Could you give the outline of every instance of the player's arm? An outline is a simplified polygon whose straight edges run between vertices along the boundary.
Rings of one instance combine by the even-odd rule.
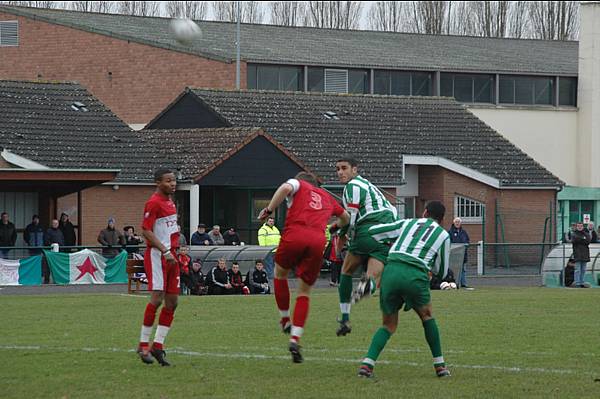
[[[259,220],[263,221],[277,209],[286,198],[295,191],[293,186],[288,182],[284,183],[277,189],[270,202],[268,206],[261,211],[258,218]]]
[[[381,224],[373,226],[369,228],[368,232],[376,241],[384,243],[389,243],[395,241],[400,235],[403,225],[406,222],[403,220],[399,220],[392,223]]]
[[[148,230],[143,227],[142,230],[142,234],[148,244],[149,244],[153,247],[158,249],[162,254],[165,258],[167,262],[172,264],[177,262],[170,250],[165,247],[151,230]]]
[[[349,214],[350,218],[349,223],[345,227],[341,229],[340,236],[345,235],[349,229],[355,225],[358,215],[361,203],[364,203],[364,199],[366,195],[366,191],[357,185],[351,184],[353,183],[348,183],[344,188],[343,196],[342,198],[344,207]]]
[[[449,237],[447,237],[441,247],[437,255],[434,265],[434,270],[431,271],[441,280],[445,278],[448,272],[451,246]]]

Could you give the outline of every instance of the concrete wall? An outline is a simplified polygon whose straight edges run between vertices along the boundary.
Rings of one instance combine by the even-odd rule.
[[[495,107],[469,107],[470,111],[551,172],[569,185],[580,185],[578,175],[578,165],[588,162],[577,154],[577,113],[575,109],[542,109],[538,110]]]

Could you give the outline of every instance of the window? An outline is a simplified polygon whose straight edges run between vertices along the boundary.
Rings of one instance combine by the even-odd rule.
[[[349,69],[348,72],[348,93],[364,94],[370,92],[369,74],[367,70],[357,70]]]
[[[460,217],[464,223],[482,223],[483,219],[484,208],[484,204],[475,200],[465,197],[457,195],[454,201],[454,211],[455,217]]]
[[[324,88],[324,92],[343,93],[348,93],[348,70],[342,69],[325,69]]]
[[[267,65],[249,64],[247,68],[247,87],[250,89],[287,91],[303,91],[303,67],[291,66]]]
[[[324,68],[318,67],[308,67],[308,91],[320,92],[324,92]]]
[[[376,70],[374,73],[374,94],[397,95],[432,96],[432,77],[431,73],[425,72],[412,72],[398,71]]]
[[[18,21],[0,21],[0,46],[19,46],[18,25]]]
[[[569,200],[569,223],[574,224],[572,223],[583,222],[585,214],[590,215],[592,221],[594,221],[594,200]]]
[[[500,103],[507,104],[545,105],[554,105],[554,78],[550,77],[513,76],[510,75],[500,75],[499,90]]]
[[[370,93],[370,86],[369,71],[360,69],[340,69],[316,67],[308,67],[308,91],[321,92],[353,93],[362,94]]]
[[[440,77],[440,93],[442,96],[453,97],[459,102],[472,103],[491,103],[495,102],[494,93],[494,79],[493,75],[482,75],[460,74],[442,73]]]
[[[571,106],[575,107],[577,104],[577,78],[559,77],[559,105],[564,106]]]

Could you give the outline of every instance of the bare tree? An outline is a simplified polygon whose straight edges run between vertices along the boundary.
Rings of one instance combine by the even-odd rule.
[[[208,3],[200,1],[167,1],[166,4],[166,13],[168,17],[175,18],[188,18],[194,20],[202,20],[206,19],[207,14],[208,10]]]
[[[505,37],[507,33],[508,16],[508,12],[510,5],[510,1],[471,1],[469,4],[471,11],[472,20],[474,24],[474,34],[478,36],[491,37]]]
[[[409,3],[407,17],[408,31],[418,33],[435,34],[449,33],[450,19],[451,13],[449,9],[450,2],[444,1],[413,1]]]
[[[215,20],[233,22],[237,21],[237,2],[233,1],[216,1],[212,3],[212,9]],[[264,16],[264,11],[261,2],[253,1],[245,1],[241,3],[241,8],[240,12],[241,16],[241,22],[248,23],[262,23]]]
[[[403,13],[405,6],[404,2],[398,1],[378,1],[373,3],[372,2],[367,14],[368,24],[369,29],[384,31],[398,32],[402,30],[404,13]]]
[[[145,16],[160,16],[160,2],[156,1],[119,1],[118,3],[117,10],[119,13],[128,15]]]
[[[512,1],[509,8],[508,14],[507,33],[507,37],[516,38],[520,38],[527,37],[530,27],[530,21],[528,17],[528,13],[529,1]]]
[[[579,2],[571,1],[540,1],[536,2],[531,2],[529,6],[529,18],[531,21],[531,31],[532,37],[539,39],[552,40],[571,40],[577,38],[579,25],[578,21],[579,17]]]
[[[307,4],[307,25],[321,28],[344,29],[355,29],[359,28],[360,20],[362,13],[362,3],[358,1],[309,1]]]
[[[52,1],[5,1],[4,4],[11,5],[28,7],[41,8],[51,9],[60,8],[64,8],[62,2]]]
[[[69,7],[69,8],[76,11],[87,12],[91,12],[110,13],[114,12],[115,8],[115,3],[110,1],[71,1]]]
[[[306,8],[304,2],[292,1],[294,2],[286,1],[273,1],[269,2],[270,22],[272,24],[284,26],[300,26],[306,24]]]

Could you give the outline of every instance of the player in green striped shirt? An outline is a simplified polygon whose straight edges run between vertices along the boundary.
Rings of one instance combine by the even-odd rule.
[[[422,321],[426,339],[432,352],[434,368],[438,377],[448,377],[450,373],[446,366],[442,353],[440,337],[436,322],[432,315],[432,307],[429,286],[429,273],[435,274],[441,279],[445,278],[449,266],[450,240],[449,234],[440,226],[445,213],[445,206],[437,200],[427,203],[422,219],[407,219],[371,227],[369,232],[375,240],[385,243],[391,243],[387,264],[381,278],[380,306],[383,317],[383,324],[374,335],[367,354],[360,367],[358,375],[364,377],[372,377],[375,363],[390,337],[396,331],[399,311],[404,304],[404,311],[414,309]]]
[[[377,187],[358,174],[358,165],[355,159],[349,158],[344,158],[336,161],[336,172],[341,183],[345,184],[343,192],[343,204],[351,217],[350,225],[340,231],[339,245],[343,246],[348,236],[348,252],[344,260],[339,281],[339,287],[340,309],[342,314],[336,334],[341,337],[351,332],[349,317],[352,302],[356,302],[363,297],[374,293],[388,254],[389,247],[375,240],[369,235],[368,230],[371,226],[394,221],[398,213]],[[352,289],[352,276],[355,270],[366,261],[367,271],[353,296]]]

